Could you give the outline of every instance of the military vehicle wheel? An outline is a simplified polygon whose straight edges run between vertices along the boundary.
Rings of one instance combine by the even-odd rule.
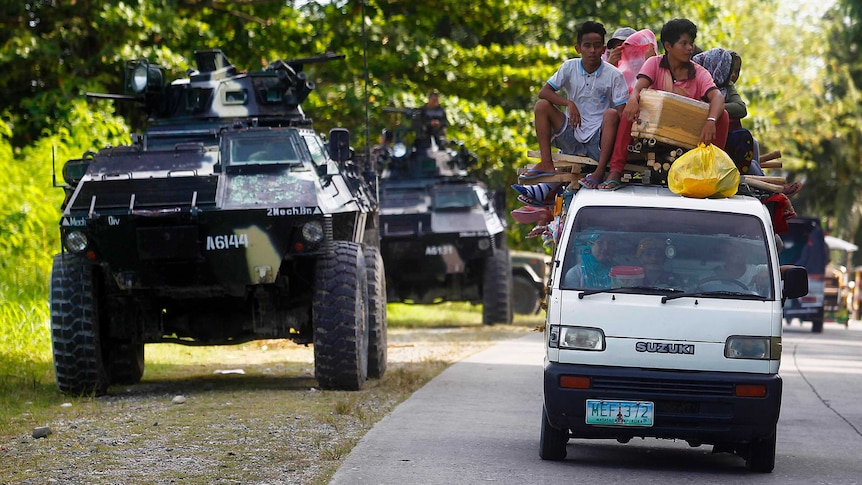
[[[368,374],[369,331],[367,311],[368,290],[365,260],[360,244],[343,241],[334,241],[328,254],[319,258],[317,262],[312,312],[312,320],[314,328],[314,343],[315,375],[321,388],[337,390],[359,390],[364,383]]]
[[[537,313],[540,307],[541,294],[535,283],[527,277],[520,275],[514,275],[512,281],[512,291],[513,311],[516,313],[530,315]]]
[[[773,471],[775,462],[776,434],[774,431],[771,437],[753,442],[749,446],[748,455],[746,458],[746,466],[752,471],[762,473],[769,473]]]
[[[98,285],[92,266],[81,258],[69,255],[57,254],[54,258],[51,278],[50,299],[51,329],[53,357],[57,384],[60,391],[70,394],[104,394],[109,384],[108,376],[103,359],[100,330],[100,308],[97,289]]]
[[[544,460],[557,461],[565,459],[567,454],[566,446],[568,441],[568,430],[559,430],[551,426],[548,420],[547,412],[543,405],[541,430],[540,439],[540,448],[539,452],[540,458]]]
[[[103,350],[111,384],[122,384],[126,385],[139,383],[144,373],[145,366],[144,351],[144,344],[140,342],[109,340]]]
[[[491,256],[485,259],[483,282],[483,324],[490,325],[497,323],[513,323],[511,295],[512,285],[511,262],[508,247],[498,248]]]
[[[386,287],[384,265],[379,249],[373,246],[365,246],[364,252],[367,275],[368,293],[368,303],[367,307],[369,332],[368,351],[368,377],[377,379],[384,375],[387,365],[387,321],[386,298]]]

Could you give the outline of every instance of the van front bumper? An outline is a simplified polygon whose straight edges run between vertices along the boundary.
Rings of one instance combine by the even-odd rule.
[[[695,443],[725,444],[745,443],[774,435],[780,412],[782,381],[780,376],[742,373],[696,372],[550,363],[544,368],[544,403],[551,426],[558,429],[569,429],[573,438],[602,438],[626,440],[636,437],[680,439]],[[586,424],[587,399],[633,401],[648,401],[654,403],[654,421],[652,426],[613,426]],[[738,397],[735,392],[738,385],[761,385],[766,387],[766,397]],[[589,379],[589,388],[583,389],[564,388],[559,385],[561,376],[585,377]]]

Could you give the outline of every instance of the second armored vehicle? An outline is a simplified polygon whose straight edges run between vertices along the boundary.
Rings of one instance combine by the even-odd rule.
[[[506,223],[500,212],[503,208],[483,183],[467,175],[466,169],[476,158],[461,144],[452,142],[446,147],[438,147],[417,128],[418,109],[388,109],[405,115],[410,121],[392,131],[392,145],[379,148],[378,164],[382,171],[380,190],[381,251],[387,266],[387,295],[389,301],[425,304],[446,301],[464,301],[483,304],[483,324],[512,323],[512,271],[505,231]]]
[[[148,128],[128,146],[110,147],[66,163],[63,170],[66,194],[61,221],[62,253],[55,256],[51,284],[51,328],[56,376],[60,390],[69,393],[104,393],[110,384],[138,382],[144,371],[144,343],[163,342],[196,345],[237,344],[257,339],[284,338],[314,345],[315,376],[323,389],[360,389],[367,377],[380,377],[386,369],[386,323],[384,267],[379,252],[378,208],[374,185],[377,176],[352,162],[348,131],[334,128],[325,144],[299,106],[315,86],[302,73],[303,65],[341,57],[329,56],[275,62],[258,72],[240,73],[219,50],[196,52],[197,69],[188,78],[165,84],[165,70],[139,59],[126,65],[126,95],[97,95],[141,103],[149,114]]]

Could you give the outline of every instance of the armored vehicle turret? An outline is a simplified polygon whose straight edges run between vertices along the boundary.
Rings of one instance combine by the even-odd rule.
[[[449,141],[445,147],[438,147],[432,138],[424,135],[418,109],[385,108],[383,112],[396,113],[401,119],[395,128],[383,134],[384,144],[376,149],[377,168],[381,171],[380,192],[381,250],[384,262],[391,270],[386,274],[388,301],[426,304],[447,301],[464,301],[483,304],[483,324],[512,323],[512,272],[505,232],[506,222],[500,212],[504,209],[502,202],[483,183],[467,174],[467,170],[477,159],[461,142]]]
[[[127,146],[108,147],[63,165],[66,195],[60,221],[62,252],[54,257],[50,301],[54,363],[59,389],[69,393],[104,393],[111,384],[139,382],[144,370],[144,343],[161,342],[197,345],[236,344],[259,339],[285,338],[314,346],[315,376],[324,389],[360,389],[367,377],[380,377],[386,369],[385,273],[380,253],[376,174],[353,160],[348,130],[333,129],[325,143],[300,107],[314,87],[303,72],[303,65],[339,59],[333,55],[274,62],[260,71],[240,73],[220,50],[195,52],[197,67],[187,78],[166,83],[164,69],[141,60],[126,63],[125,95],[90,95],[136,102],[148,112],[147,128]]]

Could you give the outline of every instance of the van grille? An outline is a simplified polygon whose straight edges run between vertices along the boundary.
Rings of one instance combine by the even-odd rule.
[[[706,396],[722,397],[735,395],[734,385],[727,383],[719,383],[701,382],[686,380],[631,378],[618,378],[603,376],[591,378],[592,389],[633,393],[644,393],[657,394],[666,393],[675,395]]]

